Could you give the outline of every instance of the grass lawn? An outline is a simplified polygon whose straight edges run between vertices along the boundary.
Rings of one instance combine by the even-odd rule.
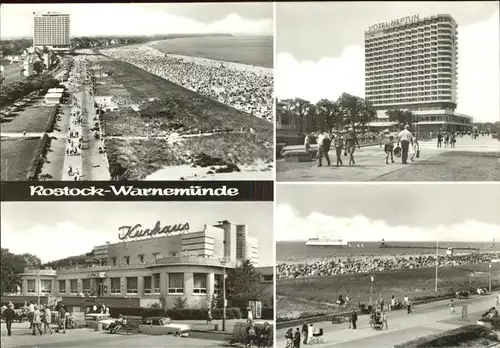
[[[335,312],[338,308],[328,308],[328,304],[333,304],[341,293],[344,298],[347,293],[356,307],[358,301],[368,305],[370,294],[370,285],[369,274],[347,274],[331,276],[290,279],[281,279],[276,282],[276,295],[282,298],[277,304],[277,317],[283,316],[290,317],[290,311],[300,312],[300,308],[304,306],[304,311],[317,312]],[[414,300],[434,297],[435,268],[396,270],[374,273],[375,279],[373,286],[373,302],[383,296],[386,301],[393,295],[402,299],[406,293]],[[438,295],[453,293],[458,290],[481,287],[488,287],[488,264],[478,264],[459,267],[440,267],[438,279]],[[500,286],[500,264],[494,262],[492,269],[492,287]]]
[[[205,132],[211,132],[214,128],[240,130],[241,126],[245,129],[253,128],[257,134],[262,133],[271,133],[273,129],[273,124],[260,118],[253,116],[212,100],[124,62],[101,57],[99,61],[105,71],[110,71],[112,75],[104,78],[103,84],[96,86],[95,96],[118,95],[135,103],[156,97],[160,100],[143,105],[139,113],[135,112],[130,108],[106,113],[106,134],[110,136],[145,136],[155,132],[170,130],[175,130],[180,133]]]
[[[420,162],[413,163],[408,167],[395,171],[389,173],[375,179],[375,181],[473,181],[500,181],[500,152],[472,152],[458,151],[456,152],[448,152]]]
[[[1,181],[25,181],[31,165],[37,150],[41,142],[41,137],[29,137],[27,138],[2,138],[1,143]]]
[[[29,133],[45,133],[48,121],[53,107],[47,106],[32,106],[17,112],[13,117],[5,118],[0,126],[1,132],[7,133],[12,132],[17,132],[16,133],[25,131]]]
[[[194,156],[204,153],[213,157],[219,157],[225,161],[237,164],[250,164],[259,159],[266,161],[273,161],[272,144],[269,139],[256,138],[255,134],[219,134],[210,136],[184,138],[180,144],[170,144],[166,141],[161,139],[138,140],[116,139],[107,139],[106,144],[108,159],[110,167],[110,173],[123,172],[122,179],[131,180],[141,180],[164,167],[190,163],[190,159]]]

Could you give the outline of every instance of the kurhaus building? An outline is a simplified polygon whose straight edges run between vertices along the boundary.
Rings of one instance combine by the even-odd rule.
[[[396,19],[389,22],[375,24],[369,27],[365,34],[365,98],[373,104],[377,111],[377,120],[368,125],[376,131],[393,125],[385,114],[388,109],[411,110],[414,116],[413,128],[420,132],[471,130],[473,122],[472,117],[454,112],[457,106],[458,43],[457,24],[451,15],[439,15],[421,18],[417,15]]]
[[[192,231],[188,222],[162,227],[158,221],[153,228],[146,229],[140,225],[123,226],[119,228],[119,243],[108,243],[94,247],[93,251],[85,256],[68,258],[68,266],[57,269],[27,270],[22,274],[22,285],[21,290],[23,297],[40,295],[46,298],[43,302],[50,303],[60,299],[71,305],[84,305],[86,299],[91,302],[98,298],[108,305],[127,305],[147,307],[153,303],[161,303],[164,308],[171,308],[177,297],[187,298],[187,305],[191,307],[205,306],[208,302],[208,295],[220,294],[224,268],[233,268],[241,260],[248,259],[258,267],[258,246],[257,239],[248,235],[246,225],[237,225],[227,221],[221,221],[214,226],[206,225],[199,230]],[[269,281],[269,275],[261,280],[264,284]]]

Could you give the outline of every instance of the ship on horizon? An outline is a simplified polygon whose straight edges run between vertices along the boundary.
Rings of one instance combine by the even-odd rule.
[[[322,236],[322,237],[311,238],[304,244],[307,246],[334,246],[345,247],[349,246],[349,242],[339,238]]]

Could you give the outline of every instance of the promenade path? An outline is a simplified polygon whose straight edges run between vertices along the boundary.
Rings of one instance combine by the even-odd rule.
[[[277,170],[276,177],[278,181],[420,181],[500,181],[500,142],[490,136],[482,136],[474,140],[469,136],[457,138],[456,148],[437,148],[436,140],[420,141],[420,157],[407,165],[403,165],[400,158],[395,158],[395,164],[386,164],[384,149],[377,145],[357,148],[354,156],[356,163],[352,168],[348,166],[348,157],[342,156],[343,166],[335,167],[336,160],[334,151],[329,153],[332,162],[332,166],[317,167],[317,161],[311,162],[293,163],[287,162],[283,159],[277,160]]]
[[[224,341],[231,337],[229,334],[224,334],[209,332],[193,332],[190,338],[168,336],[164,335],[156,336],[137,334],[122,335],[120,334],[110,334],[106,331],[97,332],[93,330],[85,328],[81,329],[67,330],[65,334],[59,333],[47,334],[40,336],[32,336],[29,327],[29,323],[26,322],[22,324],[18,323],[13,323],[12,336],[7,336],[6,326],[2,322],[1,329],[1,334],[2,348],[30,348],[37,347],[51,348],[62,347],[60,348],[86,347],[98,348],[105,347],[121,347],[125,348],[132,347],[174,347],[178,348],[187,347],[205,347],[209,348],[227,346]],[[208,330],[209,328],[204,321],[182,321],[182,323],[190,324],[193,329],[198,330]],[[227,320],[226,333],[232,333],[235,320]],[[215,322],[220,324],[220,320]],[[212,324],[209,329],[213,328]]]
[[[369,316],[365,315],[359,316],[358,328],[356,330],[348,329],[348,323],[338,324],[333,324],[329,322],[315,323],[315,327],[324,329],[323,342],[311,345],[316,348],[335,348],[392,347],[396,344],[400,344],[413,339],[453,329],[464,325],[475,324],[485,311],[495,305],[495,297],[497,293],[481,297],[477,296],[466,300],[455,300],[456,315],[451,315],[449,309],[449,300],[438,301],[420,305],[413,308],[413,313],[408,315],[405,310],[388,311],[388,329],[377,331],[369,327]],[[275,332],[278,338],[277,347],[285,347],[284,335],[286,330],[282,329]],[[465,303],[468,307],[468,321],[461,320],[461,308]]]

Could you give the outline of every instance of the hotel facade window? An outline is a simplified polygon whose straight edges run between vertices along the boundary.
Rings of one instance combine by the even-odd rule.
[[[130,265],[130,256],[125,256],[124,261],[125,259],[125,263],[126,265]]]
[[[161,276],[159,273],[155,273],[157,274],[153,274],[153,293],[156,294],[160,294],[161,288],[160,282]]]
[[[50,294],[52,291],[52,280],[41,280],[40,284],[41,286],[41,293],[44,294]]]
[[[150,276],[146,276],[145,278],[144,276],[144,294],[151,294],[153,293],[152,284],[152,278],[154,278]]]
[[[207,294],[207,274],[201,273],[194,273],[193,276],[193,294]]]
[[[91,291],[91,280],[89,279],[82,279],[82,292],[85,293],[90,293]]]
[[[126,280],[127,294],[138,294],[138,278],[136,277],[127,277]]]
[[[184,273],[169,273],[168,276],[168,294],[183,294],[184,292]]]
[[[115,278],[111,278],[110,281],[110,293],[113,294],[120,294],[121,292],[121,279],[117,277]]]
[[[58,290],[60,294],[62,294],[66,293],[66,280],[58,280]]]
[[[78,280],[76,279],[71,279],[70,282],[70,290],[71,294],[77,294],[78,292]]]
[[[30,293],[36,293],[36,280],[29,279],[28,281],[27,279],[27,292]]]

